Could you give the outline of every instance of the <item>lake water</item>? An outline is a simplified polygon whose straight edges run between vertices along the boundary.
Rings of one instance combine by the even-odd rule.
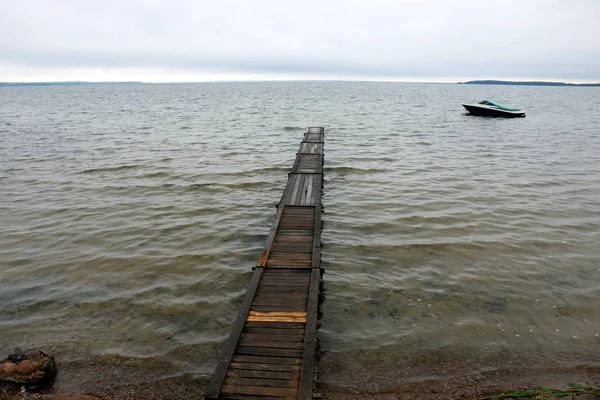
[[[14,348],[42,348],[54,354],[61,368],[52,392],[147,398],[196,398],[202,394],[230,330],[267,236],[305,127],[325,126],[325,171],[322,264],[325,270],[320,338],[319,388],[328,397],[376,395],[415,398],[427,391],[429,398],[472,390],[600,378],[600,310],[600,90],[593,88],[330,82],[281,82],[0,88],[0,359]],[[526,110],[527,118],[507,120],[466,116],[460,102],[475,102],[486,98],[502,100]]]

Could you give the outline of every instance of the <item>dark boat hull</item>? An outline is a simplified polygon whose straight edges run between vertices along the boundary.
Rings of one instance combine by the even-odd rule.
[[[521,117],[525,117],[525,112],[519,111],[508,111],[494,108],[468,104],[462,104],[468,112],[474,115],[492,117],[517,118]]]

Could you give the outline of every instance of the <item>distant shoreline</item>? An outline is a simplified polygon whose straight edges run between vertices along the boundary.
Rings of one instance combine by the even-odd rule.
[[[60,81],[56,82],[0,82],[0,87],[30,86],[68,86],[91,85],[104,85],[127,84],[142,84],[143,82],[130,81],[118,82],[100,82],[78,81]]]
[[[97,82],[89,81],[64,81],[42,82],[0,82],[0,87],[16,87],[55,86],[73,86],[96,85],[106,85],[159,84],[183,84],[206,83],[256,83],[295,82],[351,82],[358,83],[362,82],[371,83],[399,83],[422,84],[453,84],[452,82],[417,82],[385,81],[353,80],[349,81],[339,80],[277,80],[251,81],[218,81],[196,82],[153,82],[131,81],[101,81]],[[530,86],[553,86],[576,87],[600,87],[600,83],[583,83],[579,84],[560,82],[532,81],[513,81],[491,80],[471,80],[473,81],[457,82],[455,84],[490,85],[507,85]]]
[[[491,85],[510,85],[533,86],[561,86],[596,87],[600,87],[600,83],[587,83],[577,84],[561,82],[530,81],[512,81],[490,80],[472,80],[474,81],[458,82],[458,84],[468,84]]]

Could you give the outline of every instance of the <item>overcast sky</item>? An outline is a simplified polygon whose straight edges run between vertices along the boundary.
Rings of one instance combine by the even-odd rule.
[[[159,82],[265,79],[359,79],[413,81],[450,81],[474,79],[527,79],[600,82],[600,0],[255,0],[0,0],[0,81],[81,80],[129,80]]]

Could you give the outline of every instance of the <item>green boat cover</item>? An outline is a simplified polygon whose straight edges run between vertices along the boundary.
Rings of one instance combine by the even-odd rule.
[[[480,104],[494,106],[507,111],[521,111],[520,109],[516,108],[502,102],[493,100],[484,100],[478,103]]]

